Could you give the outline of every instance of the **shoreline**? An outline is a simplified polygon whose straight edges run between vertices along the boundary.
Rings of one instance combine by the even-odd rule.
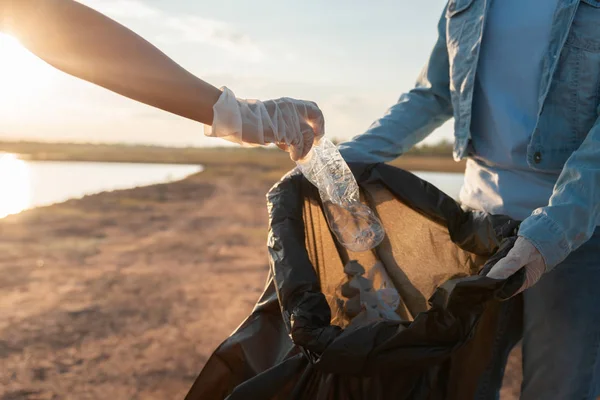
[[[449,173],[464,173],[464,161],[456,162],[450,159],[444,157],[430,156],[402,156],[388,164],[410,171]],[[103,159],[81,158],[77,159],[73,158],[55,157],[39,157],[20,154],[16,154],[22,161],[43,162],[61,162],[104,163],[127,164],[171,165],[187,165],[204,167],[208,164],[215,164],[208,161],[201,161],[194,163],[183,161],[178,162],[174,160],[165,161],[157,160],[152,161],[129,159],[124,158],[120,159]],[[290,163],[290,168],[294,167]]]
[[[147,159],[123,156],[98,157],[82,156],[66,156],[59,154],[31,154],[15,153],[20,160],[35,162],[66,162],[132,164],[175,165],[191,165],[205,167],[221,167],[229,163],[233,165],[246,164],[256,164],[260,166],[265,166],[272,163],[274,168],[291,170],[295,166],[287,157],[273,154],[221,154],[208,152],[202,157],[194,158],[184,157],[178,160],[171,157]],[[452,158],[436,156],[419,156],[405,155],[388,163],[408,171],[414,171],[448,173],[464,173],[466,161],[455,162]]]
[[[152,166],[168,165],[175,166],[193,166],[201,169],[191,175],[207,174],[214,178],[222,174],[226,175],[239,167],[247,168],[263,178],[270,179],[274,183],[296,166],[285,152],[274,150],[238,149],[196,149],[193,164],[191,157],[183,157],[179,160],[173,160],[174,152],[167,152],[168,157],[153,157],[151,160],[147,153],[143,152],[136,151],[137,158],[131,157],[131,153],[125,152],[101,152],[80,154],[50,153],[43,153],[15,154],[17,158],[26,162],[73,163],[98,163],[134,165],[145,164]],[[454,174],[464,172],[464,162],[458,164],[448,157],[405,155],[390,163],[395,166],[411,172],[429,172]],[[126,190],[155,185],[169,183],[174,181],[158,181],[137,185],[107,189],[103,188],[69,197],[53,202],[29,206],[20,212],[46,207],[68,201],[115,190]],[[36,167],[44,169],[43,165]]]
[[[52,143],[18,142],[0,142],[0,152],[4,152],[16,154],[25,161],[97,162],[114,163],[131,163],[187,165],[202,165],[206,168],[215,166],[229,168],[241,164],[249,167],[257,166],[261,169],[267,168],[280,170],[283,174],[295,167],[288,154],[277,149],[267,148],[243,148],[233,147],[197,148],[193,147],[177,148],[152,146]],[[455,162],[451,156],[431,154],[407,154],[391,162],[393,166],[412,171],[437,172],[464,172],[465,161]]]

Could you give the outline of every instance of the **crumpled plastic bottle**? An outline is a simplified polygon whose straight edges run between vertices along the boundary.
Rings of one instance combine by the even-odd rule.
[[[305,177],[318,188],[329,227],[340,243],[349,250],[356,252],[367,251],[379,245],[385,236],[385,232],[379,219],[371,209],[360,202],[360,194],[358,185],[352,173],[335,145],[328,139],[321,137],[314,145],[308,154],[304,159],[297,161],[297,165]]]
[[[362,327],[381,320],[394,321],[401,321],[400,315],[396,312],[401,303],[401,299],[382,262],[377,262],[367,271],[357,260],[351,260],[344,267],[345,277],[340,280],[333,296],[329,296],[328,300],[332,313],[331,324],[339,326],[345,329],[352,329]]]

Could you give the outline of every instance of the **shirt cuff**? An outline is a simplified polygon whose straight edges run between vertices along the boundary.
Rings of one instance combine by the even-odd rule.
[[[570,253],[571,249],[564,230],[553,220],[543,212],[543,209],[538,209],[521,223],[518,234],[531,242],[538,250],[541,254],[545,262],[547,272],[551,270],[557,265],[561,263]]]

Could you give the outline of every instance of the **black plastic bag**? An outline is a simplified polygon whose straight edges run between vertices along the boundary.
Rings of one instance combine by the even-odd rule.
[[[521,285],[524,277],[521,272],[505,282],[484,277],[485,272],[512,247],[519,224],[507,217],[463,210],[458,203],[430,184],[405,171],[384,164],[351,166],[361,188],[363,200],[376,211],[386,230],[385,241],[373,252],[352,253],[337,244],[329,231],[316,189],[295,171],[285,177],[268,193],[270,224],[268,244],[271,269],[265,290],[250,316],[211,356],[187,396],[188,400],[223,399],[472,399],[479,379],[492,360],[493,342],[498,329],[521,329],[522,311],[521,296],[510,297]],[[403,302],[397,310],[403,321],[381,321],[347,330],[331,324],[332,310],[337,305],[331,299],[343,276],[343,266],[351,259],[366,265],[381,261]],[[507,309],[511,310],[509,325],[500,328],[498,316]],[[501,374],[501,369],[490,373]]]

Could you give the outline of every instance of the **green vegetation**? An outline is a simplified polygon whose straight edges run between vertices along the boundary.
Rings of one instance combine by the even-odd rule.
[[[410,150],[406,155],[417,156],[422,156],[429,157],[433,156],[440,157],[452,157],[453,147],[453,143],[447,140],[444,140],[432,145],[425,144],[417,146]]]

